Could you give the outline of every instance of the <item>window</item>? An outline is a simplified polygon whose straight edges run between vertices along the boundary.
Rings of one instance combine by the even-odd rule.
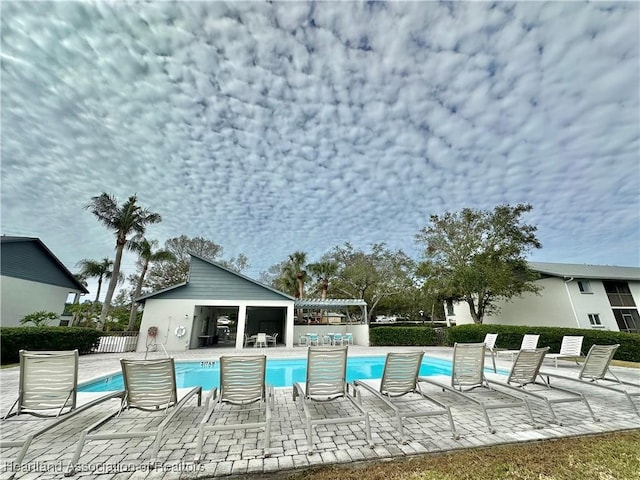
[[[607,294],[611,307],[621,306],[623,307],[628,306],[632,307],[636,306],[627,282],[603,281],[603,285]]]
[[[636,309],[613,309],[613,313],[615,318],[618,325],[619,330],[623,332],[634,333],[640,333],[640,316]]]
[[[586,280],[578,280],[577,283],[580,292],[584,294],[587,293],[592,293],[590,282]]]
[[[450,316],[454,316],[455,314],[454,310],[453,301],[449,299],[445,301],[447,302],[446,303],[447,315]]]
[[[592,326],[602,326],[602,324],[598,314],[588,314],[589,321]]]

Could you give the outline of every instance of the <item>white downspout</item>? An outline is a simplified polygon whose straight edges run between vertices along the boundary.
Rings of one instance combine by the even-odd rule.
[[[574,319],[576,323],[578,328],[581,328],[578,319],[574,304],[572,298],[568,285],[568,283],[572,282],[574,280],[574,276],[564,280],[564,283],[565,287],[569,300],[570,304],[574,317]]]

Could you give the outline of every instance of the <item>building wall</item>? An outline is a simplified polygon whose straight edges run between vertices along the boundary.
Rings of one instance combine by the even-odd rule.
[[[577,279],[566,280],[556,277],[540,279],[536,283],[542,287],[540,295],[526,294],[521,297],[515,297],[509,302],[502,303],[500,312],[495,315],[486,315],[483,324],[490,324],[544,326],[549,326],[590,329],[589,328],[619,331],[610,303],[601,280],[588,279],[591,289],[591,293],[582,293],[578,287]],[[467,303],[455,303],[454,308],[454,315],[447,316],[458,325],[473,323]],[[640,282],[627,281],[635,301],[636,307],[640,306]],[[588,314],[599,314],[602,325],[597,327],[590,324]]]
[[[78,291],[69,288],[20,279],[3,275],[0,279],[0,326],[20,326],[20,320],[26,315],[42,310],[62,314],[69,293],[77,293]],[[54,326],[58,324],[53,322],[49,325]]]
[[[294,321],[293,308],[294,301],[280,300],[254,300],[248,301],[185,299],[165,299],[154,298],[146,300],[140,330],[137,351],[144,352],[150,339],[147,334],[149,326],[158,326],[157,342],[164,344],[167,351],[183,351],[198,347],[198,336],[200,332],[200,324],[197,317],[194,325],[194,315],[198,317],[201,306],[238,307],[238,329],[236,343],[236,348],[243,349],[246,312],[248,307],[280,307],[286,309],[286,314],[284,338],[285,345],[290,348],[293,344],[293,325]],[[181,337],[176,336],[176,330],[180,327],[184,327],[186,333]]]

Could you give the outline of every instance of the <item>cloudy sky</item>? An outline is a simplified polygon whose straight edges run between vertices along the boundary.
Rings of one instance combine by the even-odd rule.
[[[245,273],[255,277],[296,250],[306,251],[311,261],[346,240],[365,250],[376,241],[420,258],[414,235],[428,223],[429,215],[471,207],[491,210],[496,204],[530,202],[535,208],[524,220],[537,225],[542,248],[530,260],[640,266],[640,19],[638,2],[546,3],[218,2],[123,4],[112,2],[3,2],[1,7],[1,234],[39,237],[73,272],[79,259],[114,256],[114,237],[84,209],[94,195],[109,191],[121,201],[136,192],[142,205],[164,217],[146,233],[160,242],[181,235],[207,237],[224,247],[224,258],[245,254],[252,265]],[[125,253],[124,267],[133,272],[135,258]]]

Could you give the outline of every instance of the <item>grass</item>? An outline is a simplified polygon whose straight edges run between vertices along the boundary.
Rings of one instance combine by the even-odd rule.
[[[319,467],[289,472],[282,472],[273,476],[263,475],[264,478],[287,480],[364,480],[512,480],[636,480],[640,478],[640,429],[593,436],[568,438],[523,444],[498,446],[411,457],[399,460]]]

